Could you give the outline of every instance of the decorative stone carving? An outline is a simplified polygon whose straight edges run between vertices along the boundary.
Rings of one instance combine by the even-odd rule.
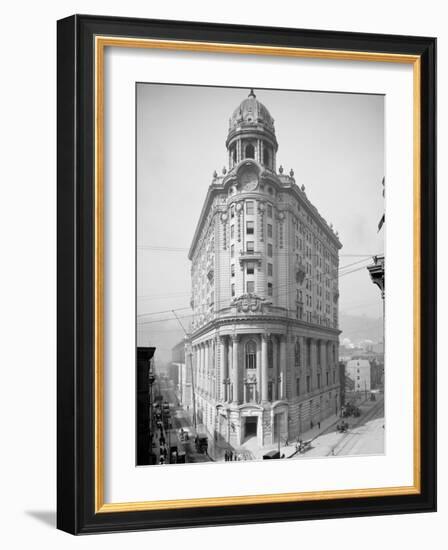
[[[247,383],[256,383],[257,381],[256,373],[254,372],[248,372],[245,381]]]
[[[263,311],[263,304],[265,300],[254,294],[244,294],[234,300],[233,305],[235,305],[238,312],[245,313],[257,313]]]

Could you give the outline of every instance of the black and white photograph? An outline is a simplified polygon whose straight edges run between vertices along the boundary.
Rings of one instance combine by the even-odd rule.
[[[325,457],[379,455],[385,452],[384,378],[385,218],[384,95],[310,91],[173,85],[160,83],[136,84],[136,119],[137,365],[136,462],[137,466],[278,459],[312,459]]]

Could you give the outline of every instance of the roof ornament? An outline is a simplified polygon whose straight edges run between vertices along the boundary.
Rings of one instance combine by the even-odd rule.
[[[305,186],[306,185],[302,184],[301,189],[304,193],[305,191]]]
[[[248,97],[251,97],[256,98],[256,96],[254,92],[254,90],[255,89],[251,88]]]
[[[219,177],[218,176],[216,169],[213,173],[213,177],[215,178]]]
[[[279,173],[282,174],[283,174],[283,172],[284,170],[282,165],[280,165],[279,169]]]
[[[222,173],[225,175],[227,172],[225,165],[222,169]]]
[[[289,173],[290,177],[293,177],[294,175],[294,171],[291,167],[290,174]]]

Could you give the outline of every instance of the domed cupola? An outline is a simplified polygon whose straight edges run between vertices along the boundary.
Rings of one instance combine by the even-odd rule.
[[[274,120],[265,106],[257,99],[253,89],[251,89],[248,97],[242,101],[240,105],[234,110],[229,122],[229,132],[226,142],[226,146],[229,152],[229,168],[231,169],[237,164],[243,160],[248,158],[252,158],[270,170],[275,171],[275,156],[278,148],[278,144],[275,135]]]

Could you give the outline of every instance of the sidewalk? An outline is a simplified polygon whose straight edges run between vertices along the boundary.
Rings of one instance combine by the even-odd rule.
[[[338,415],[334,414],[320,422],[320,429],[317,424],[312,428],[300,434],[300,439],[303,441],[313,440],[320,436],[337,424],[340,419]],[[288,442],[287,446],[286,444],[280,445],[280,456],[285,455],[285,458],[290,458],[296,454],[296,447],[297,441],[293,440]],[[261,459],[263,455],[271,450],[278,450],[278,443],[262,449],[259,449],[258,452],[254,453],[256,458]]]
[[[342,418],[338,415],[334,414],[320,422],[320,429],[317,424],[312,428],[300,434],[301,441],[314,441],[326,434],[331,432],[340,437],[335,428],[337,424]],[[357,418],[351,417],[344,420],[348,421],[351,428],[355,427],[360,423],[364,421],[366,414],[380,402],[380,400],[371,402],[369,398],[356,404],[361,410],[361,416]],[[288,441],[288,445],[280,445],[280,454],[285,456],[285,458],[295,458],[311,456],[317,454],[313,451],[313,447],[308,451],[302,454],[298,454],[296,447],[297,440]],[[262,458],[263,454],[269,451],[278,449],[278,444],[260,450],[256,453],[254,453],[257,459]],[[381,396],[381,401],[384,399]]]

